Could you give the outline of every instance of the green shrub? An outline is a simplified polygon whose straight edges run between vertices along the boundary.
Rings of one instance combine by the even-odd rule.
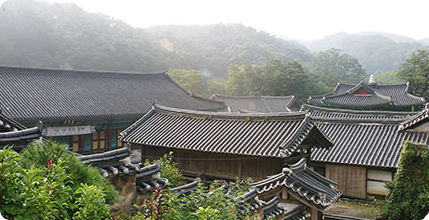
[[[207,195],[208,189],[202,185],[204,184],[199,184],[198,188],[192,192],[187,196],[181,196],[177,194],[165,193],[163,198],[164,206],[163,215],[164,219],[187,219],[191,220],[196,219],[246,219],[248,213],[239,212],[236,202],[228,198],[226,198],[224,193],[220,190],[216,190],[208,194]],[[217,188],[216,182],[215,184],[209,188]]]
[[[76,202],[78,206],[78,211],[74,213],[73,219],[79,220],[94,219],[106,219],[110,216],[109,207],[105,201],[105,195],[100,187],[92,185],[81,184],[81,185],[75,192],[78,196]]]
[[[110,215],[106,201],[109,195],[112,202],[117,199],[119,194],[98,171],[98,170],[87,165],[82,164],[73,154],[66,151],[66,147],[53,142],[47,142],[45,143],[33,143],[24,151],[20,155],[10,151],[10,147],[0,151],[0,211],[3,217],[11,219],[105,219]]]
[[[393,181],[387,184],[387,188],[389,189],[389,193],[386,199],[386,204],[383,210],[383,218],[388,219],[423,219],[425,215],[429,212],[429,154],[427,145],[414,144],[408,141],[404,143],[404,148],[401,154],[400,162]]]
[[[234,197],[238,197],[250,191],[250,184],[251,184],[253,180],[250,178],[243,180],[238,177],[236,177],[236,179],[235,184],[229,187],[228,192],[229,195]]]
[[[162,155],[164,156],[158,160],[161,162],[161,168],[160,172],[162,177],[167,178],[169,181],[168,187],[176,187],[185,184],[185,182],[182,174],[177,167],[177,163],[173,161],[174,155],[173,157],[173,152],[169,152],[168,154]],[[152,161],[146,160],[144,164],[144,166],[148,166],[156,161]]]
[[[42,167],[47,165],[47,160],[50,159],[53,164],[57,163],[60,159],[66,162],[64,165],[66,172],[70,175],[71,181],[75,184],[71,185],[74,191],[82,184],[99,186],[106,195],[106,201],[108,204],[112,204],[119,199],[119,192],[110,184],[108,180],[99,173],[98,169],[84,164],[72,153],[67,151],[68,145],[58,143],[56,142],[48,141],[43,143],[37,142],[32,142],[20,155],[21,163],[25,169],[31,166]]]
[[[8,150],[0,151],[1,163],[0,165],[1,189],[2,198],[0,208],[2,215],[7,218],[20,219],[69,219],[72,214],[75,207],[73,203],[74,198],[73,191],[70,186],[70,178],[62,165],[65,162],[60,159],[56,164],[50,164],[43,167],[39,167],[31,166],[27,169],[22,168],[20,164],[18,155]],[[15,167],[10,167],[11,164]]]

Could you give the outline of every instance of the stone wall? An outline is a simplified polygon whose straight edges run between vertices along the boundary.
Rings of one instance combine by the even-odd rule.
[[[136,189],[135,180],[136,180],[135,175],[126,175],[120,176],[118,175],[110,179],[112,184],[119,192],[121,196],[120,200],[113,205],[111,209],[113,213],[117,212],[119,213],[122,211],[129,213],[130,214],[137,209],[132,206],[136,205],[141,206],[146,204],[147,200],[151,198],[152,193],[147,193],[143,194]]]

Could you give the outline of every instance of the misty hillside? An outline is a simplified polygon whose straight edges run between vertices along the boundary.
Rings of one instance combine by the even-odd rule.
[[[261,64],[271,59],[276,58],[286,61],[294,60],[307,61],[312,58],[304,46],[282,40],[263,32],[241,25],[226,25],[222,24],[202,26],[166,26],[147,29],[136,29],[120,21],[101,14],[95,14],[86,12],[74,4],[52,4],[30,0],[9,0],[3,4],[0,13],[0,65],[7,65],[94,70],[133,71],[156,71],[168,68],[177,68],[203,70],[207,73],[217,76],[226,76],[229,64]]]
[[[164,69],[166,65],[158,57],[162,57],[160,49],[155,45],[150,44],[143,32],[137,30],[122,22],[101,14],[89,14],[73,4],[51,4],[27,0],[14,0],[3,3],[0,13],[0,21],[1,25],[0,34],[0,64],[12,65],[57,68],[67,68],[93,70],[150,71]]]
[[[331,48],[336,48],[341,50],[348,54],[357,58],[368,73],[373,74],[371,73],[377,74],[389,71],[393,71],[400,67],[400,66],[406,59],[410,57],[412,53],[419,49],[428,48],[429,46],[423,43],[426,40],[419,41],[404,37],[391,34],[381,33],[366,32],[351,35],[344,33],[340,33],[326,37],[322,39],[312,41],[300,42],[307,46],[312,52],[324,51]]]
[[[246,27],[240,24],[218,24],[214,25],[195,26],[175,25],[153,27],[145,30],[154,44],[160,43],[165,49],[169,51],[168,60],[170,66],[176,68],[189,68],[201,70],[207,69],[212,72],[219,75],[227,72],[229,64],[262,64],[271,59],[279,59],[285,62],[294,60],[307,62],[311,60],[311,56],[307,48],[299,44],[277,38],[267,33],[261,31],[257,32],[254,28]]]
[[[317,51],[325,51],[331,48],[337,48],[352,56],[356,57],[369,74],[396,70],[415,50],[429,47],[429,39],[417,41],[410,38],[383,33],[368,32],[351,35],[344,33],[332,35],[319,40],[296,42],[279,38],[262,31],[239,24],[191,25],[193,26],[177,25],[159,26],[146,29],[134,28],[123,22],[102,14],[88,13],[73,4],[44,3],[31,0],[10,0],[3,3],[0,12],[0,65],[27,66],[49,68],[125,71],[157,71],[171,68],[200,70],[210,76],[225,78],[230,64],[262,64],[269,60],[276,58],[285,62],[295,60],[304,63],[311,61]]]

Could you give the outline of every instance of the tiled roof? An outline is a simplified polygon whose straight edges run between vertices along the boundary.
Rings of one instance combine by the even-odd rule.
[[[263,207],[264,203],[261,199],[260,201],[257,196],[258,196],[256,188],[240,196],[233,198],[234,200],[238,205],[238,209],[239,209],[241,213],[247,213],[248,211],[253,212]]]
[[[207,152],[268,157],[287,157],[297,150],[301,144],[307,144],[314,147],[320,147],[327,148],[331,146],[331,142],[320,132],[311,118],[307,117],[305,113],[295,113],[259,114],[208,112],[185,110],[166,107],[154,104],[153,109],[148,113],[122,132],[120,139],[121,141],[136,144]]]
[[[42,125],[41,122],[37,123],[37,126],[31,128],[27,128],[14,120],[5,115],[0,111],[0,149],[2,149],[6,146],[11,146],[13,145],[12,149],[18,152],[25,148],[30,141],[41,138]]]
[[[79,158],[83,163],[88,164],[99,169],[100,173],[107,178],[111,178],[117,175],[126,175],[124,174],[130,175],[135,174],[140,169],[138,165],[134,164],[126,163],[125,164],[124,159],[129,158],[130,154],[130,150],[125,147],[101,153],[94,154],[81,156]]]
[[[412,117],[416,113],[414,112],[390,111],[379,111],[359,110],[337,109],[322,107],[315,106],[306,104],[303,104],[301,110],[309,112],[312,119],[318,121],[320,120],[325,121],[350,122],[354,123],[359,122],[379,122],[395,124],[402,122],[407,119]]]
[[[337,107],[351,107],[362,108],[376,106],[420,106],[427,101],[423,98],[412,95],[409,83],[403,84],[387,85],[371,84],[367,84],[361,81],[360,83],[356,85],[340,83],[336,86],[334,92],[321,96],[308,97],[310,98],[306,101],[311,104],[324,106]],[[357,94],[361,90],[365,91],[366,94]]]
[[[344,216],[340,215],[332,214],[323,213],[323,219],[326,220],[371,220],[367,218],[362,218],[351,216]]]
[[[280,199],[278,195],[276,196],[274,196],[270,201],[266,202],[264,202],[264,205],[262,209],[263,209],[264,219],[276,219],[280,216],[285,214],[284,213],[287,211],[282,207],[277,205],[280,203]]]
[[[399,132],[398,130],[400,123],[411,117],[410,113],[378,111],[360,111],[333,109],[329,108],[311,107],[304,105],[303,108],[309,111],[312,118],[319,123],[320,130],[334,143],[334,146],[328,150],[320,149],[313,149],[311,155],[311,160],[318,162],[368,166],[392,168],[396,168],[398,164],[403,143],[407,140],[415,142],[428,142],[428,137],[425,133]]]
[[[170,189],[170,191],[174,194],[188,194],[197,189],[198,185],[199,184],[201,183],[201,179],[198,177],[193,182],[174,188]]]
[[[297,111],[299,110],[299,106],[296,102],[294,95],[288,96],[236,96],[216,95],[212,95],[211,99],[225,102],[229,108],[231,112],[248,112],[271,113],[284,112]]]
[[[286,212],[285,215],[285,220],[305,220],[310,218],[311,216],[311,214],[304,209],[304,206],[300,205],[295,208],[291,210]]]
[[[324,177],[307,167],[306,160],[307,159],[303,158],[295,164],[289,166],[289,168],[284,168],[282,173],[271,176],[264,180],[250,184],[250,187],[257,189],[258,194],[268,192],[279,187],[286,187],[292,194],[308,201],[316,207],[320,209],[325,209],[338,199],[342,192],[336,188],[338,184]]]
[[[160,170],[161,169],[160,165],[160,161],[157,161],[153,164],[139,169],[136,175],[136,186],[138,190],[142,193],[150,192],[153,191],[157,188],[162,188],[168,183],[168,179],[161,177]]]
[[[8,67],[2,66],[0,70],[0,104],[6,114],[21,122],[25,121],[72,120],[99,119],[135,118],[141,116],[150,110],[153,102],[157,102],[168,106],[199,110],[226,110],[224,103],[196,96],[179,86],[166,72],[154,73],[128,73],[81,71]]]
[[[425,109],[416,114],[412,117],[402,122],[400,126],[399,125],[399,130],[402,131],[409,129],[414,128],[424,123],[428,122],[429,116],[429,107],[428,105],[429,103],[427,103]]]

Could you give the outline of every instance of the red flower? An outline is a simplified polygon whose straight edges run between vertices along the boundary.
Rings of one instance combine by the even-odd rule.
[[[49,158],[48,157],[47,161],[49,165],[52,164],[52,160]]]

